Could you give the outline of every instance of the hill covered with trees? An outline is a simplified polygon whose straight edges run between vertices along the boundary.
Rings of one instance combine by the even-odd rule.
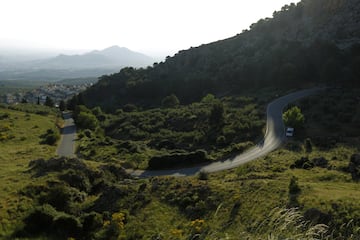
[[[239,92],[245,89],[272,86],[288,88],[299,87],[317,84],[346,85],[359,85],[360,67],[360,4],[355,0],[304,0],[296,4],[286,5],[281,10],[274,13],[272,18],[262,19],[251,25],[249,29],[231,38],[180,51],[172,57],[167,57],[164,62],[156,63],[145,69],[124,68],[118,73],[102,76],[99,82],[85,92],[83,96],[87,105],[92,107],[98,105],[110,111],[129,103],[144,106],[150,106],[159,105],[164,97],[174,93],[182,103],[189,103],[200,99],[208,93],[219,94],[231,92]]]

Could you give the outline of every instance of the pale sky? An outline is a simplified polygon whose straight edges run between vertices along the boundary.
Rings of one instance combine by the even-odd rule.
[[[142,52],[151,56],[161,56],[172,55],[180,50],[231,37],[239,33],[261,18],[270,17],[275,10],[280,10],[283,5],[300,0],[0,0],[0,47],[9,47],[26,48],[30,47],[41,48],[72,49],[102,49],[114,45],[128,48],[132,50]]]

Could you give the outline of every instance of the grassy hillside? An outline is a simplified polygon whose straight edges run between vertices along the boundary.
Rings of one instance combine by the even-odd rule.
[[[26,172],[30,161],[39,158],[48,158],[55,155],[56,147],[39,143],[43,140],[41,136],[49,129],[53,129],[57,131],[56,126],[57,120],[56,115],[52,115],[43,116],[36,114],[12,110],[4,108],[0,108],[0,181],[1,185],[0,192],[0,236],[2,236],[14,228],[14,224],[18,219],[31,205],[31,201],[27,198],[20,197],[17,193],[28,184],[32,183],[33,179]],[[43,111],[49,110],[46,107]]]

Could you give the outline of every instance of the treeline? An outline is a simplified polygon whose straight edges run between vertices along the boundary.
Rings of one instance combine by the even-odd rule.
[[[208,93],[219,94],[230,92],[239,92],[245,89],[272,86],[287,88],[306,86],[310,84],[360,85],[360,44],[354,41],[359,33],[348,29],[356,25],[360,17],[355,11],[360,7],[353,1],[322,1],[303,1],[297,4],[287,5],[280,11],[274,13],[273,18],[263,19],[254,24],[247,30],[235,37],[179,52],[174,57],[167,57],[164,62],[156,63],[151,67],[144,69],[124,68],[118,73],[100,77],[99,82],[84,92],[83,97],[86,104],[91,107],[100,105],[103,109],[113,111],[129,103],[145,107],[159,106],[163,98],[173,93],[177,96],[182,103],[189,103],[199,100]]]

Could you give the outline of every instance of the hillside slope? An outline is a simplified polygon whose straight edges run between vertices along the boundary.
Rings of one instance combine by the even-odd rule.
[[[359,28],[360,16],[360,2],[353,0],[303,0],[296,5],[284,6],[281,11],[274,12],[273,18],[262,19],[251,25],[249,29],[231,38],[178,52],[175,56],[167,58],[165,62],[157,63],[146,69],[139,69],[127,68],[115,74],[102,77],[100,81],[84,94],[86,102],[89,106],[99,105],[112,110],[125,104],[133,103],[145,106],[160,104],[162,97],[175,93],[183,103],[191,102],[198,99],[208,93],[221,93],[263,86],[299,87],[311,84],[345,84],[350,85],[359,84],[360,46],[360,32]]]

